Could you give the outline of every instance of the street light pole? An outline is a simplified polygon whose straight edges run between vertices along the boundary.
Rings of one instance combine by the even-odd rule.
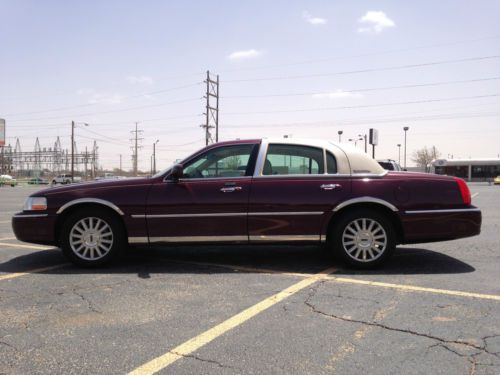
[[[406,171],[407,167],[406,165],[407,151],[407,132],[409,129],[409,127],[407,126],[403,128],[404,132],[404,168]]]
[[[398,163],[400,166],[401,162],[401,144],[397,144],[398,150]]]
[[[120,173],[122,170],[122,154],[119,154],[120,160]]]
[[[153,164],[152,173],[153,175],[156,174],[156,153],[155,151],[156,145],[159,141],[160,140],[156,140],[153,144]]]
[[[341,143],[341,137],[343,133],[343,131],[341,130],[338,131],[339,143]]]

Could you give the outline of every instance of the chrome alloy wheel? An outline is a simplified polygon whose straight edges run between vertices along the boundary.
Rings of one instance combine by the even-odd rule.
[[[71,229],[69,241],[71,248],[75,255],[85,260],[95,261],[104,257],[111,249],[113,245],[113,233],[111,227],[102,219],[94,217],[85,217],[77,222]]]
[[[370,218],[358,218],[349,223],[345,228],[342,235],[342,245],[347,254],[353,259],[359,262],[371,262],[379,258],[383,254],[386,249],[388,240],[386,232],[380,223]]]

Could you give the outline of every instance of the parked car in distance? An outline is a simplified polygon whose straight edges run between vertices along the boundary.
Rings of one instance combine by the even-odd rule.
[[[494,185],[500,185],[500,175],[496,177],[495,177],[494,181]]]
[[[377,160],[378,164],[382,166],[382,168],[383,168],[390,171],[401,171],[403,170],[399,164],[395,161],[391,159],[385,159],[381,160]]]
[[[0,186],[6,185],[7,186],[15,187],[17,184],[17,180],[12,177],[13,176],[7,175],[0,175]]]
[[[387,171],[364,153],[351,146],[322,140],[288,139],[236,140],[209,145],[175,165],[149,178],[102,181],[42,190],[31,195],[26,201],[22,211],[13,216],[12,223],[15,235],[21,241],[60,246],[64,254],[77,265],[98,266],[108,262],[130,244],[230,243],[255,244],[276,243],[325,244],[330,251],[352,266],[366,268],[378,266],[388,259],[397,245],[449,240],[477,235],[481,227],[481,210],[471,205],[471,193],[463,179],[447,176]]]
[[[49,183],[49,181],[47,179],[39,177],[35,177],[28,180],[28,184],[35,185],[48,185]]]
[[[62,174],[53,178],[52,183],[52,185],[61,184],[69,184],[73,182],[81,182],[81,177],[75,176],[72,180],[72,175],[68,174]]]

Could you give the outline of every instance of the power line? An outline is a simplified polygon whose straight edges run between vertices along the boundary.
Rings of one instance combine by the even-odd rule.
[[[225,128],[231,129],[232,128],[243,128],[250,127],[254,128],[293,127],[302,127],[306,126],[308,127],[323,126],[327,125],[332,126],[343,126],[352,125],[373,124],[377,123],[378,124],[411,121],[418,121],[441,120],[469,118],[490,117],[495,117],[500,116],[500,112],[459,113],[424,116],[417,116],[397,117],[389,118],[353,120],[341,120],[333,121],[307,122],[285,123],[253,124],[225,125]]]
[[[280,113],[303,112],[307,112],[324,111],[335,110],[350,109],[369,108],[402,105],[418,104],[438,102],[460,100],[477,99],[491,97],[496,97],[500,96],[500,94],[492,94],[488,95],[482,95],[462,97],[445,98],[431,99],[420,100],[414,101],[407,101],[386,103],[367,105],[345,106],[314,108],[283,110],[258,111],[254,112],[230,112],[224,114],[227,115],[246,115],[263,114]]]
[[[415,46],[402,49],[395,49],[362,54],[348,56],[328,57],[320,59],[315,59],[292,62],[278,64],[239,68],[220,70],[220,73],[228,73],[241,71],[258,70],[281,67],[293,66],[329,62],[333,61],[363,58],[380,55],[405,52],[414,50],[434,48],[447,46],[460,44],[473,43],[486,40],[499,39],[500,36],[490,36],[479,38],[433,44],[429,45]]]
[[[89,116],[94,115],[114,113],[130,111],[138,109],[150,108],[154,107],[158,107],[166,105],[197,101],[202,99],[198,97],[196,98],[192,98],[173,101],[156,104],[125,108],[126,109],[121,109],[105,111],[86,113],[71,115],[74,117]],[[46,120],[61,119],[66,119],[69,115],[64,116],[50,117],[35,118],[21,119],[9,120],[9,122],[34,121]]]
[[[245,79],[226,80],[225,83],[259,82],[264,81],[287,80],[308,78],[325,77],[340,75],[344,75],[364,73],[384,71],[407,69],[430,66],[434,66],[454,63],[458,63],[496,59],[500,58],[500,55],[493,55],[487,56],[449,60],[436,61],[416,64],[411,64],[387,67],[379,68],[371,68],[359,70],[329,73],[325,73],[302,75],[297,75],[281,76]]]
[[[45,110],[26,112],[16,113],[3,115],[7,117],[25,115],[43,113],[62,111],[73,109],[95,106],[103,103],[95,102],[93,103],[88,103],[79,105],[62,107],[54,108]],[[177,90],[197,86],[203,82],[196,82],[198,83],[191,84],[175,87],[158,90],[147,92],[129,96],[125,96],[120,99],[125,100],[144,97],[150,95],[154,95],[163,93],[170,92]]]
[[[379,91],[397,89],[415,88],[424,87],[428,87],[455,84],[500,80],[500,76],[496,77],[484,78],[465,80],[449,81],[444,81],[420,84],[414,84],[395,86],[391,86],[371,88],[348,89],[342,91],[351,93],[358,92],[364,92]],[[244,95],[224,96],[221,98],[228,99],[253,98],[280,97],[307,96],[311,95],[315,95],[328,94],[328,92],[322,91],[315,91],[313,92],[290,93],[288,94],[274,94],[252,95]]]

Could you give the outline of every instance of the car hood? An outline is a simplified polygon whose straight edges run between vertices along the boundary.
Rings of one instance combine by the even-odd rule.
[[[34,196],[47,196],[56,194],[60,194],[70,192],[74,192],[82,190],[87,191],[98,189],[107,188],[125,188],[131,186],[149,184],[153,183],[154,179],[150,178],[124,178],[126,179],[114,180],[103,180],[84,182],[61,186],[43,189],[31,195]]]

